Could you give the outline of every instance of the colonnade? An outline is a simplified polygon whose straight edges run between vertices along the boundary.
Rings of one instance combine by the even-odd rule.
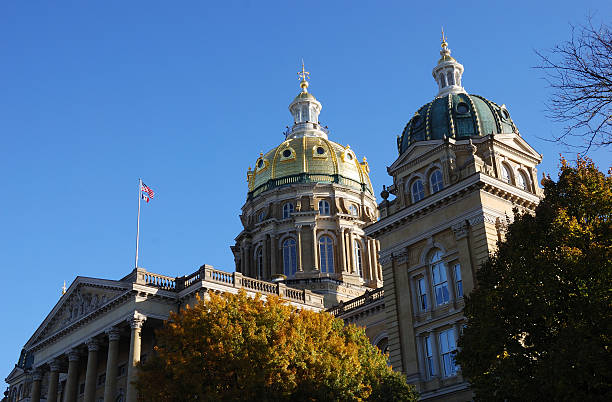
[[[99,354],[103,341],[108,340],[104,389],[104,401],[114,401],[117,396],[117,387],[119,348],[121,328],[114,326],[105,331],[104,335],[88,339],[84,345],[79,345],[67,351],[62,355],[55,358],[50,362],[34,369],[32,373],[32,383],[31,402],[40,402],[41,396],[41,384],[46,371],[50,372],[47,393],[47,402],[76,402],[79,395],[79,376],[83,363],[86,363],[85,380],[83,396],[83,402],[95,402],[97,381],[100,374],[105,374],[97,371],[99,359],[105,358]],[[141,357],[141,335],[146,316],[137,312],[127,320],[130,328],[130,343],[129,356],[127,364],[127,383],[125,397],[126,402],[137,402],[137,391],[133,383],[136,379],[137,373],[137,365]],[[63,401],[58,401],[59,389],[59,376],[60,372],[68,372],[63,392]],[[87,353],[86,359],[83,352],[86,347]],[[65,360],[69,362],[66,370]]]
[[[363,278],[366,282],[370,281],[378,284],[383,281],[382,270],[378,262],[379,245],[376,240],[357,233],[351,228],[341,227],[336,230],[332,230],[336,238],[335,245],[334,269],[336,273],[358,274],[358,263],[355,258],[355,240],[359,241],[361,248],[361,262],[363,269]],[[240,251],[240,271],[246,276],[257,277],[255,251],[258,247],[262,247],[265,278],[261,279],[269,279],[276,274],[283,274],[283,268],[282,245],[279,239],[282,234],[269,233],[265,235],[264,239],[256,244],[250,240],[244,239],[241,244]],[[320,231],[315,224],[302,224],[296,226],[292,232],[296,241],[297,272],[304,272],[304,255],[311,255],[313,265],[312,269],[316,271],[320,269],[318,237]],[[304,242],[305,232],[310,239],[306,245]]]

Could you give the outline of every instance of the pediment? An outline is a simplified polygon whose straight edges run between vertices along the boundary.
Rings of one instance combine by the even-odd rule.
[[[130,287],[128,283],[117,281],[99,279],[95,278],[77,277],[66,292],[61,298],[34,334],[26,344],[26,347],[36,343],[68,327],[95,312],[106,307],[110,303],[122,295],[129,291]]]
[[[15,365],[13,369],[5,379],[6,383],[11,384],[21,376],[24,374],[24,370],[20,367],[16,365]]]
[[[528,157],[541,161],[542,156],[532,147],[520,136],[515,134],[508,134],[506,135],[496,135],[495,140],[505,145],[510,147],[519,152],[526,155]]]
[[[425,154],[431,150],[439,146],[443,142],[440,140],[432,140],[430,141],[420,141],[413,144],[402,154],[398,158],[388,169],[389,172],[393,172],[401,166],[414,160]]]

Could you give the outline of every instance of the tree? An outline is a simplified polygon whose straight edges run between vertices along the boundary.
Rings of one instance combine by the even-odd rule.
[[[243,291],[235,295],[209,293],[207,298],[171,317],[156,333],[157,344],[155,356],[142,365],[136,385],[145,401],[228,401],[232,400],[271,401],[346,401],[355,400],[414,401],[417,397],[412,387],[407,385],[404,377],[387,366],[385,356],[369,342],[363,329],[353,326],[344,326],[343,322],[324,312],[318,313],[306,310],[296,310],[278,297],[268,296],[265,301],[259,296],[251,298]]]
[[[612,400],[612,304],[612,176],[601,173],[590,160],[578,158],[575,168],[563,159],[558,183],[548,177],[543,180],[545,196],[533,215],[516,213],[514,222],[510,224],[497,252],[476,272],[478,287],[466,298],[465,314],[468,322],[459,341],[457,360],[475,392],[478,400]]]
[[[587,24],[576,27],[572,26],[572,35],[570,40],[556,46],[548,52],[536,52],[542,61],[538,68],[545,70],[545,78],[553,90],[548,106],[549,116],[566,125],[563,133],[554,139],[566,145],[572,145],[571,137],[578,137],[581,141],[581,146],[586,152],[592,147],[609,146],[612,142],[612,32],[609,25],[603,24],[595,28],[590,17]]]

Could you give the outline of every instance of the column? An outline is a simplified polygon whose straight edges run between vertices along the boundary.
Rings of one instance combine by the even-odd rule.
[[[271,235],[270,238],[270,244],[271,264],[270,262],[271,268],[271,274],[272,276],[276,274],[283,274],[282,269],[281,269],[277,266],[276,259],[278,252],[277,240],[277,236],[275,235]]]
[[[105,332],[107,333],[109,340],[109,344],[107,357],[106,372],[104,395],[104,401],[114,401],[116,393],[117,372],[118,368],[117,363],[119,347],[120,334],[118,328],[111,328]]]
[[[343,228],[339,228],[338,236],[339,240],[340,248],[338,253],[340,261],[339,262],[339,268],[340,268],[342,272],[346,272],[346,266],[345,251],[344,230]]]
[[[297,240],[297,267],[299,272],[303,271],[302,263],[302,259],[301,238],[301,224],[300,226],[296,226]]]
[[[373,239],[367,238],[366,237],[367,241],[369,260],[371,279],[376,282],[380,281],[379,280],[375,254],[376,254],[375,246],[373,243]]]
[[[312,227],[313,245],[312,243],[313,251],[313,262],[315,271],[320,269],[319,265],[319,261],[317,249],[318,249],[317,245],[318,245],[317,241],[316,228],[316,224],[313,224]]]
[[[57,402],[58,386],[59,378],[59,374],[61,367],[60,361],[58,359],[54,359],[50,364],[50,368],[49,385],[47,395],[47,402]]]
[[[85,385],[84,398],[84,402],[95,402],[95,398],[96,384],[97,375],[98,355],[99,345],[98,341],[94,339],[91,339],[86,342],[88,349],[88,357],[86,373]]]
[[[245,254],[245,247],[244,242],[243,242],[240,247],[240,271],[242,274],[246,274],[245,269],[246,271]]]
[[[459,253],[459,263],[461,267],[461,271],[464,295],[469,294],[474,287],[474,282],[473,280],[474,274],[472,270],[471,255],[469,240],[469,227],[466,221],[451,227],[454,233],[457,246]]]
[[[64,402],[75,402],[77,398],[78,385],[79,355],[78,351],[75,349],[73,349],[68,352],[68,360],[69,362],[67,379],[64,394]]]
[[[140,360],[141,348],[141,330],[145,320],[146,320],[146,316],[135,312],[133,317],[128,319],[131,329],[131,334],[130,347],[127,371],[127,387],[126,402],[137,402],[137,389],[133,383],[136,379],[137,370],[136,366]]]
[[[33,382],[32,386],[31,397],[31,402],[40,402],[41,390],[42,371],[38,368],[37,368],[33,371],[32,376]]]
[[[267,277],[268,267],[268,235],[264,235],[264,238],[262,244],[262,274],[260,278],[257,278],[262,280],[266,279],[270,279],[271,278]]]
[[[354,239],[352,231],[349,231],[348,235],[349,243],[349,248],[348,246],[349,254],[349,258],[351,268],[350,271],[351,273],[356,274],[356,270],[357,268],[355,259],[354,246]]]

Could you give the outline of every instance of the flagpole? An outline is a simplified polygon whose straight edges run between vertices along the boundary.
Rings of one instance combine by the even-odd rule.
[[[138,268],[138,263],[139,241],[139,227],[140,213],[141,201],[142,181],[139,177],[138,192],[138,205],[137,224],[137,228],[136,245],[135,266],[135,268]]]

